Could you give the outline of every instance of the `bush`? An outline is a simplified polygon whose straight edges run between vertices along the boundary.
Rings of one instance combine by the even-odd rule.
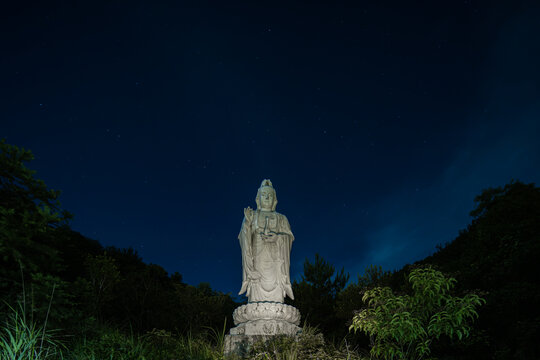
[[[323,336],[316,328],[305,326],[297,337],[283,335],[277,336],[269,340],[255,343],[250,350],[248,354],[248,359],[259,360],[340,360],[357,360],[366,359],[359,352],[348,348],[346,342],[342,343],[339,347],[326,343]]]
[[[367,307],[354,316],[350,330],[361,330],[371,337],[372,344],[371,355],[388,359],[421,359],[430,355],[432,342],[444,336],[461,340],[470,334],[470,323],[477,317],[476,307],[486,302],[475,294],[468,294],[462,298],[451,296],[449,291],[455,286],[456,280],[452,278],[447,278],[440,272],[429,267],[412,270],[408,279],[412,287],[413,294],[399,296],[394,294],[389,287],[379,287],[366,291],[362,300],[367,303]]]
[[[85,338],[74,345],[72,350],[67,358],[75,360],[170,360],[174,359],[207,360],[222,359],[222,351],[219,345],[215,345],[203,336],[192,337],[191,335],[181,336],[175,335],[168,331],[155,329],[141,336],[123,334],[116,329],[104,327],[99,329],[96,335],[90,338]]]
[[[85,338],[74,344],[72,350],[69,354],[69,359],[78,360],[98,360],[102,359],[119,360],[138,360],[153,359],[149,357],[150,351],[149,346],[137,336],[123,334],[116,329],[101,328],[97,336],[90,339]]]

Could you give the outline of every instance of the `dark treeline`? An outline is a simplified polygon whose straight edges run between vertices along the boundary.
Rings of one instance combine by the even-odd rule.
[[[180,335],[205,333],[209,328],[221,329],[226,318],[228,329],[232,324],[232,312],[237,305],[229,295],[214,291],[208,283],[194,286],[183,283],[180,273],[169,274],[159,265],[144,263],[134,249],[105,248],[98,242],[73,231],[69,226],[70,213],[62,210],[58,200],[59,192],[48,189],[24,164],[32,160],[32,153],[1,141],[0,146],[0,295],[0,315],[9,313],[9,307],[19,304],[34,318],[41,322],[48,314],[48,326],[62,330],[68,334],[89,336],[104,326],[140,334],[157,330],[166,330]],[[476,208],[471,211],[472,222],[454,241],[439,247],[432,256],[392,273],[373,265],[351,283],[344,269],[338,270],[318,255],[312,260],[306,259],[302,279],[292,284],[296,300],[288,302],[299,308],[305,323],[318,327],[329,341],[338,342],[345,338],[349,344],[367,349],[371,342],[365,335],[349,333],[348,329],[354,314],[363,307],[362,297],[366,290],[379,286],[389,286],[395,293],[406,294],[411,291],[406,279],[412,268],[429,265],[457,279],[456,296],[474,292],[486,298],[486,304],[481,307],[471,335],[461,343],[444,338],[433,348],[434,356],[447,359],[535,359],[540,357],[538,341],[540,337],[540,289],[537,278],[537,263],[540,257],[540,189],[533,184],[526,184],[516,181],[501,188],[487,189],[476,198]]]
[[[440,358],[457,359],[540,359],[540,289],[538,277],[538,262],[540,258],[540,189],[533,184],[526,184],[516,181],[501,188],[487,189],[475,198],[476,208],[471,212],[472,222],[454,241],[439,247],[433,255],[393,273],[383,271],[380,267],[371,266],[354,282],[345,287],[348,276],[343,270],[336,272],[334,268],[317,255],[313,264],[306,260],[302,281],[292,284],[297,300],[293,304],[298,307],[307,322],[320,327],[327,337],[344,338],[354,312],[362,307],[362,296],[365,291],[376,286],[388,286],[398,293],[411,294],[406,278],[413,268],[429,265],[458,280],[456,294],[462,296],[473,291],[485,298],[486,304],[479,309],[479,319],[475,322],[472,334],[463,342],[455,342],[442,338],[439,344],[434,347],[434,355]],[[348,335],[350,341],[368,347],[369,341],[366,337]]]
[[[469,346],[460,350],[454,347],[460,358],[470,357],[481,358],[493,357],[503,359],[538,359],[540,355],[539,341],[540,337],[540,283],[538,279],[540,254],[540,189],[533,184],[525,184],[518,182],[513,182],[501,188],[488,189],[476,198],[477,207],[469,214],[473,217],[472,222],[455,240],[441,248],[433,255],[423,260],[418,264],[434,264],[442,271],[451,275],[458,279],[458,286],[461,292],[476,290],[485,294],[486,304],[480,310],[475,334],[468,341]]]
[[[104,248],[98,241],[90,239],[71,229],[68,224],[71,214],[62,210],[58,201],[59,192],[48,189],[42,181],[34,178],[34,173],[23,164],[32,160],[32,152],[7,144],[3,140],[0,144],[0,260],[0,312],[5,314],[18,303],[25,309],[26,314],[42,324],[48,312],[48,327],[60,329],[71,334],[86,333],[104,325],[136,333],[143,333],[157,329],[183,334],[196,335],[210,328],[222,329],[226,317],[228,326],[232,325],[232,312],[237,305],[229,295],[214,291],[207,282],[194,286],[183,283],[180,273],[169,274],[159,265],[144,263],[134,249]]]

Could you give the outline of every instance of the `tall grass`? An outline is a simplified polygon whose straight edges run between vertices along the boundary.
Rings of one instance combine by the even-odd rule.
[[[54,337],[56,331],[46,330],[46,324],[42,327],[38,326],[34,321],[27,321],[25,310],[23,306],[19,304],[19,310],[9,306],[11,311],[8,315],[3,326],[0,329],[0,359],[21,360],[38,360],[62,358],[62,354],[63,344]]]
[[[193,336],[189,333],[184,336],[176,335],[164,330],[154,329],[143,335],[125,334],[113,328],[103,326],[97,330],[96,335],[90,338],[83,338],[74,343],[65,359],[74,360],[180,360],[188,359],[193,360],[218,360],[223,359],[223,344],[224,332],[211,331],[210,334]],[[208,337],[214,337],[213,341],[209,341]]]
[[[224,342],[226,330],[226,321],[221,330],[207,328],[207,333],[194,336],[189,333],[183,336],[163,330],[154,329],[144,335],[126,334],[115,328],[101,325],[94,328],[93,336],[75,337],[68,349],[58,338],[58,331],[47,329],[48,312],[42,327],[35,322],[27,319],[24,304],[19,304],[17,309],[8,305],[10,310],[0,330],[0,360],[148,360],[224,360]],[[364,355],[350,349],[345,342],[337,346],[326,344],[321,333],[315,328],[304,325],[302,333],[298,337],[278,336],[268,341],[255,344],[248,355],[248,359],[261,360],[361,360],[366,359]]]
[[[94,336],[88,339],[84,337],[72,343],[69,351],[55,338],[55,332],[38,326],[32,322],[27,322],[24,315],[24,310],[21,305],[18,311],[13,309],[0,332],[0,359],[19,360],[177,360],[185,359],[196,360],[224,360],[223,348],[226,325],[219,331],[211,328],[205,336],[184,336],[174,335],[164,330],[154,330],[144,335],[125,334],[116,329],[108,327],[97,328]],[[336,347],[325,343],[323,338],[316,328],[304,326],[302,333],[297,337],[278,336],[269,341],[255,344],[247,358],[258,360],[353,360],[367,359],[365,355],[349,349],[346,343]]]
[[[216,356],[220,354],[220,360],[223,356],[225,343],[225,339],[227,324],[227,317],[226,319],[225,317],[223,326],[220,332],[215,329],[210,327],[206,327],[210,332],[211,337],[214,342],[215,342],[216,346],[215,350],[214,351]]]
[[[133,334],[125,335],[118,330],[112,328],[102,327],[97,330],[98,334],[90,338],[84,337],[73,343],[70,350],[65,358],[71,360],[148,360],[161,359],[161,357],[153,357],[151,347],[140,337]]]
[[[24,308],[20,303],[18,310],[10,307],[11,311],[0,328],[0,360],[150,360],[178,360],[182,359],[203,360],[218,360],[223,359],[223,348],[225,329],[225,324],[222,331],[211,330],[210,335],[214,341],[209,341],[206,336],[183,336],[173,335],[163,330],[154,330],[144,335],[125,334],[116,329],[103,326],[96,329],[96,335],[89,338],[83,337],[72,342],[69,351],[57,338],[57,331],[47,329],[43,326],[38,326],[35,322],[27,320]]]
[[[256,343],[252,346],[248,354],[248,359],[259,360],[366,360],[370,358],[365,354],[354,349],[349,348],[345,340],[336,346],[332,343],[326,343],[323,336],[316,327],[312,327],[304,324],[302,331],[297,337],[283,336],[277,336],[269,340]]]

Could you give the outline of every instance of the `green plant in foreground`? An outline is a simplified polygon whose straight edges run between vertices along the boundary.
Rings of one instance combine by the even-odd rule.
[[[207,328],[210,332],[212,337],[216,344],[215,357],[217,358],[221,358],[223,357],[225,342],[225,341],[227,318],[226,319],[225,317],[223,326],[221,330],[222,331],[217,331],[217,330],[211,327],[207,327]]]
[[[254,344],[247,355],[250,360],[360,360],[365,358],[358,352],[348,348],[346,344],[337,348],[331,344],[326,344],[323,336],[316,327],[310,327],[305,325],[299,335],[295,336],[280,335],[266,341],[261,341]]]
[[[365,292],[363,300],[368,306],[354,316],[352,324],[348,330],[361,330],[370,336],[372,343],[371,355],[385,359],[424,359],[430,355],[430,347],[433,341],[438,339],[443,335],[460,340],[469,335],[470,331],[470,323],[478,316],[476,308],[486,301],[475,294],[468,294],[462,298],[451,296],[449,291],[455,286],[456,280],[452,278],[446,278],[442,273],[429,267],[411,271],[408,279],[412,286],[413,295],[396,296],[389,287],[378,287]]]
[[[162,329],[154,329],[143,335],[125,334],[117,329],[103,326],[97,329],[97,333],[93,336],[81,339],[74,343],[65,359],[74,360],[179,360],[187,359],[194,360],[216,360],[223,359],[222,347],[225,328],[220,332],[211,333],[210,337],[216,337],[214,343],[202,334],[193,337],[189,332],[186,336],[177,335]]]
[[[222,358],[222,352],[218,338],[215,340],[219,342],[216,346],[202,335],[193,337],[189,332],[186,336],[178,336],[164,330],[154,329],[143,336],[145,343],[149,345],[149,351],[147,359],[156,360],[186,359],[197,360],[217,360]],[[220,336],[217,332],[214,336]]]
[[[180,338],[179,355],[184,356],[184,358],[196,360],[207,360],[220,359],[222,354],[214,349],[210,342],[200,337],[193,337],[188,335],[188,336],[184,338]]]
[[[103,327],[99,332],[98,335],[90,339],[84,338],[73,346],[69,354],[69,359],[78,360],[142,360],[151,359],[149,346],[137,336],[133,334],[127,335],[122,333],[118,330]]]
[[[36,323],[31,321],[27,321],[23,308],[20,309],[20,312],[15,309],[10,307],[11,311],[4,325],[0,330],[0,359],[21,360],[39,360],[61,358],[63,345],[58,341],[54,339],[54,331],[46,330],[46,327],[38,327]]]

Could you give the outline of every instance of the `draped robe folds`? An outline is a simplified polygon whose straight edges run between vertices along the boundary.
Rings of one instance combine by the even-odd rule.
[[[270,213],[275,217],[275,221],[270,221],[268,230],[277,233],[275,242],[265,241],[260,234],[264,231],[265,223],[260,224],[259,217],[260,211],[256,210],[251,219],[244,218],[239,236],[238,236],[241,248],[243,269],[243,282],[239,294],[246,293],[249,302],[270,301],[283,303],[286,295],[294,299],[293,293],[290,281],[290,253],[294,237],[291,231],[289,223],[285,216],[276,212]]]

